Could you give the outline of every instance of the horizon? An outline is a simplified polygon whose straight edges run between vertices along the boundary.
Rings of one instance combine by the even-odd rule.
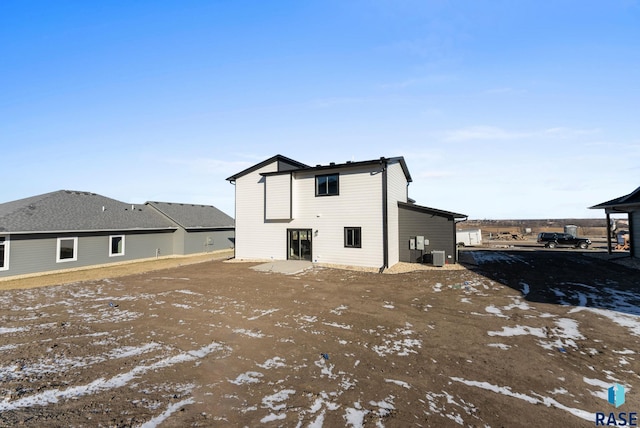
[[[132,204],[153,201],[211,205],[234,217],[234,188],[224,179],[278,153],[309,165],[404,156],[413,179],[408,194],[418,204],[482,219],[601,218],[605,213],[588,207],[633,192],[640,184],[628,179],[640,176],[640,124],[635,116],[640,92],[637,78],[640,62],[640,3],[636,0],[601,2],[560,1],[549,4],[526,0],[516,4],[472,1],[325,1],[262,3],[191,1],[176,3],[143,2],[6,2],[0,5],[0,52],[5,65],[0,72],[0,138],[5,176],[13,178],[0,197],[7,202],[63,189],[93,192]]]

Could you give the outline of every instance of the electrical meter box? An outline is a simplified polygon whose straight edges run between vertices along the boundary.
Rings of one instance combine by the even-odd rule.
[[[416,248],[416,239],[414,238],[410,238],[409,241],[409,249],[411,250],[415,250]]]

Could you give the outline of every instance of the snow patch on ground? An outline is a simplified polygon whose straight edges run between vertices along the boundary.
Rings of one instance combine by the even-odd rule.
[[[250,321],[252,321],[264,316],[277,312],[280,309],[278,309],[272,308],[274,309],[260,310],[255,310],[252,312],[257,312],[258,314],[247,319]]]
[[[542,328],[537,328],[526,326],[518,325],[514,327],[508,327],[506,326],[502,328],[502,331],[489,331],[488,334],[490,336],[498,336],[507,337],[511,336],[532,335],[537,337],[546,338],[546,334]]]
[[[231,330],[235,333],[240,334],[255,338],[261,338],[265,337],[265,334],[264,334],[259,331],[255,331],[244,329],[233,329],[235,330]]]
[[[74,386],[61,390],[56,388],[47,390],[28,396],[22,397],[13,401],[5,401],[0,403],[0,412],[8,411],[35,406],[42,406],[56,403],[60,400],[76,398],[80,396],[96,394],[105,391],[125,386],[134,379],[147,372],[172,366],[181,363],[198,360],[214,352],[220,352],[226,350],[226,347],[218,343],[214,342],[209,345],[203,347],[192,351],[183,352],[163,359],[148,365],[139,365],[127,372],[121,373],[108,379],[103,378],[99,378],[89,384]]]
[[[342,313],[348,309],[348,306],[344,305],[341,305],[334,309],[331,309],[330,312],[336,315],[342,315]]]
[[[228,382],[237,385],[249,384],[254,383],[260,383],[260,378],[264,377],[262,373],[253,371],[249,371],[239,375],[233,380],[228,380]]]
[[[390,379],[385,379],[385,382],[388,383],[392,383],[407,389],[411,389],[411,385],[406,382],[398,380]]]
[[[568,412],[582,419],[593,422],[593,414],[583,410],[569,407],[562,404],[555,400],[555,399],[537,394],[538,398],[525,394],[511,391],[511,387],[506,387],[494,385],[487,382],[483,382],[468,380],[456,377],[450,377],[451,380],[471,386],[480,388],[489,391],[525,401],[531,404],[543,404],[548,407],[554,407]]]
[[[256,365],[264,369],[278,368],[282,367],[286,367],[285,360],[282,358],[277,356],[267,360],[262,364],[258,364]]]
[[[640,336],[640,316],[617,312],[612,310],[586,307],[577,307],[569,311],[569,313],[575,313],[581,311],[587,311],[592,312],[609,319],[616,324],[629,330],[632,335]]]

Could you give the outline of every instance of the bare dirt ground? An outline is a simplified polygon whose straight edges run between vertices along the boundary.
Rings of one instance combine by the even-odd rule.
[[[596,412],[640,412],[640,271],[574,251],[499,250],[463,251],[466,270],[428,270],[390,275],[316,267],[295,275],[254,272],[251,263],[230,263],[214,260],[125,276],[120,275],[44,287],[0,291],[0,426],[146,427],[273,426],[493,426],[594,426]],[[626,402],[617,409],[607,402],[607,389],[616,382],[626,387]]]

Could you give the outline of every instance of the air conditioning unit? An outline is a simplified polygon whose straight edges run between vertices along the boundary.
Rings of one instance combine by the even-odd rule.
[[[432,258],[432,262],[433,266],[440,267],[444,266],[445,264],[445,251],[439,251],[433,250],[435,251],[431,251]]]

